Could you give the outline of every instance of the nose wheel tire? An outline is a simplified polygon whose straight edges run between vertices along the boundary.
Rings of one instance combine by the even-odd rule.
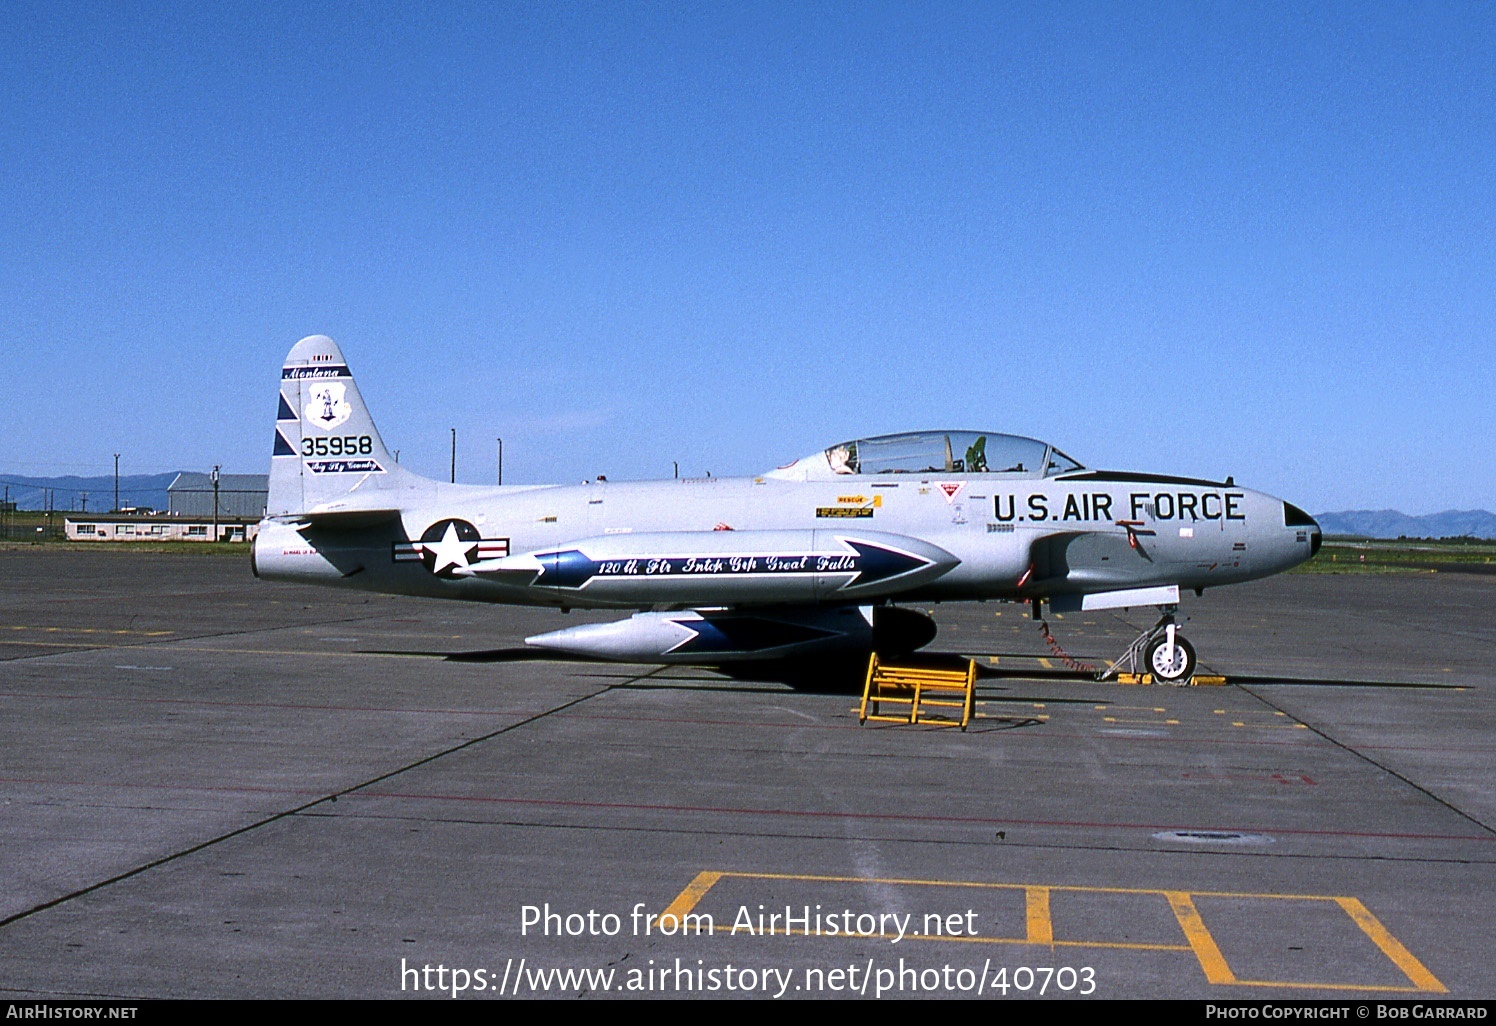
[[[1156,679],[1169,682],[1187,681],[1192,675],[1196,667],[1196,654],[1191,644],[1177,632],[1174,637],[1172,659],[1168,657],[1168,640],[1166,636],[1160,636],[1148,645],[1145,655],[1146,666]]]

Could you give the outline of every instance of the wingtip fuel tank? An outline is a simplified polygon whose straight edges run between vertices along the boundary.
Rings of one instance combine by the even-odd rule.
[[[661,663],[721,663],[796,657],[818,658],[863,654],[876,648],[886,653],[915,651],[935,638],[935,622],[920,612],[888,606],[839,606],[814,608],[788,607],[741,610],[695,610],[639,613],[623,621],[580,625],[527,638],[526,645],[578,657],[619,661]]]

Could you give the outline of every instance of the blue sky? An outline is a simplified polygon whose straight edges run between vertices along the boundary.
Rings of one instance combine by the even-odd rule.
[[[0,10],[0,472],[107,473],[118,451],[124,471],[267,469],[279,363],[299,336],[322,331],[342,343],[386,440],[411,467],[445,477],[450,427],[459,430],[458,480],[492,481],[494,437],[505,437],[506,482],[641,477],[751,473],[853,436],[934,426],[972,427],[1045,437],[1090,466],[1224,476],[1317,510],[1394,506],[1412,514],[1496,504],[1496,14],[1489,5],[499,4],[12,4]]]

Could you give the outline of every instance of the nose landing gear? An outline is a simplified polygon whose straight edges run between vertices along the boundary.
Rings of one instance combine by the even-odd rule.
[[[1108,680],[1124,669],[1130,673],[1140,673],[1139,662],[1143,672],[1148,672],[1161,682],[1182,684],[1188,682],[1196,669],[1196,655],[1192,645],[1181,635],[1174,619],[1177,607],[1162,607],[1162,614],[1156,623],[1137,637],[1122,655],[1098,674],[1097,680]]]
[[[1189,680],[1193,675],[1196,664],[1196,654],[1190,642],[1177,633],[1176,625],[1171,622],[1165,626],[1165,636],[1155,638],[1147,646],[1144,659],[1146,667],[1159,679],[1170,682],[1181,682]]]

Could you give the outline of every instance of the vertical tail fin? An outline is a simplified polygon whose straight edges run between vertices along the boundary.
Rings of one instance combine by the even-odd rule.
[[[387,451],[337,344],[327,336],[315,335],[300,340],[289,352],[282,370],[267,510],[269,515],[309,512],[355,493],[381,492],[407,487],[418,479],[402,470]]]

